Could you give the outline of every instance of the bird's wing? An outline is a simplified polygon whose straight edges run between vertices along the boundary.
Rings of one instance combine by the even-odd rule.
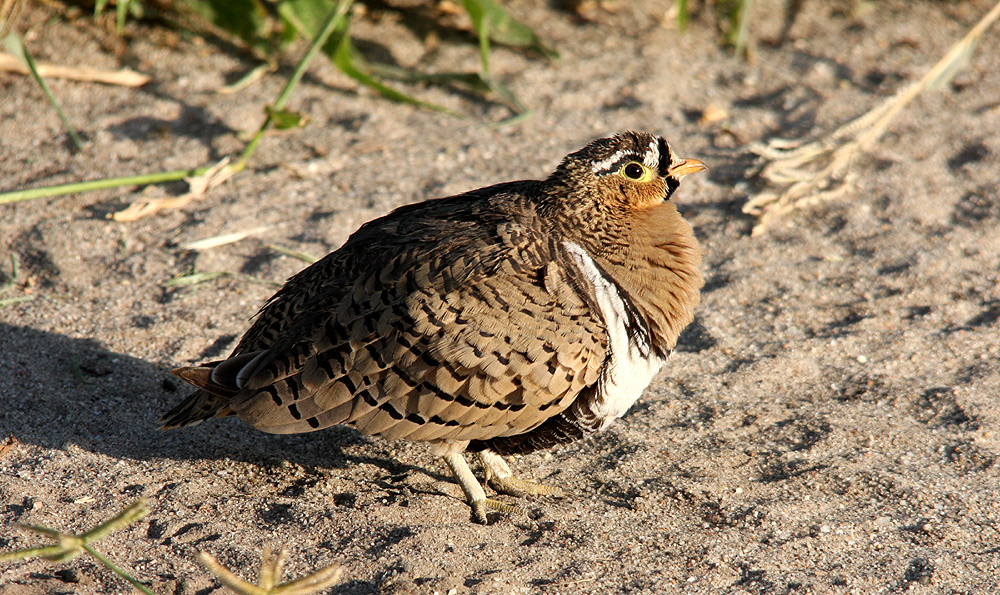
[[[305,277],[297,277],[261,316],[259,337],[278,335],[268,346],[259,350],[261,338],[253,339],[241,356],[250,362],[232,371],[240,390],[229,405],[242,419],[263,430],[278,433],[296,433],[346,423],[388,438],[468,440],[518,434],[530,430],[565,409],[583,388],[596,382],[606,355],[607,338],[599,313],[587,302],[585,289],[575,285],[571,257],[528,216],[516,222],[493,213],[461,211],[444,216],[419,212],[411,219],[390,217],[356,235],[325,268],[326,274],[299,288]],[[293,310],[293,322],[273,323],[270,317]]]

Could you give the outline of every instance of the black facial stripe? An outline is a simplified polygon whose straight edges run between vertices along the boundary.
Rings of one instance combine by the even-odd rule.
[[[679,181],[673,177],[667,176],[664,178],[667,186],[667,190],[665,198],[669,199],[679,186]]]
[[[657,145],[659,156],[659,175],[662,177],[667,177],[669,166],[670,168],[670,152],[664,137],[657,137]]]

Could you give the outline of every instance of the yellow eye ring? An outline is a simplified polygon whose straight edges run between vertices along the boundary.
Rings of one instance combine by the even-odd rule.
[[[645,178],[647,174],[646,169],[643,165],[635,161],[631,161],[622,166],[619,171],[620,175],[628,179],[635,181],[639,181]]]

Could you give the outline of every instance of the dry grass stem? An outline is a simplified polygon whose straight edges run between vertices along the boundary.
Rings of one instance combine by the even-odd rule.
[[[297,251],[275,244],[266,244],[266,247],[279,253],[299,260],[308,264],[312,264],[320,259],[313,255],[301,251]]]
[[[807,141],[776,139],[755,145],[752,150],[760,156],[752,170],[767,183],[767,189],[750,198],[744,206],[742,211],[759,217],[751,235],[761,235],[777,219],[790,213],[850,193],[855,174],[849,170],[852,159],[859,153],[869,149],[883,134],[893,119],[912,99],[925,90],[940,87],[961,67],[971,54],[977,41],[990,25],[1000,17],[999,2],[918,81],[904,88],[891,98],[860,117],[826,135]]]
[[[23,3],[21,0],[2,0],[0,3],[0,38],[5,38],[16,22],[20,14]]]
[[[255,585],[240,578],[227,568],[223,566],[212,556],[205,552],[199,553],[199,561],[230,590],[241,595],[311,595],[338,583],[343,571],[342,567],[337,564],[331,565],[296,580],[285,583],[280,583],[283,568],[287,555],[283,549],[273,556],[270,548],[264,548],[258,583]]]
[[[60,78],[79,81],[100,83],[130,87],[139,87],[149,82],[152,78],[147,75],[127,69],[123,69],[115,71],[103,70],[87,67],[74,67],[58,65],[47,63],[37,63],[36,66],[40,76],[47,78]],[[23,63],[14,56],[6,53],[0,53],[0,72],[10,72],[29,75],[30,71]]]
[[[260,226],[245,231],[219,235],[191,242],[182,246],[182,249],[196,251],[206,250],[229,244],[238,242],[249,237],[259,236],[273,228],[270,226]]]
[[[201,197],[209,190],[219,185],[237,173],[238,169],[229,165],[229,158],[227,157],[211,168],[203,175],[185,178],[189,185],[189,192],[175,197],[168,197],[145,199],[140,199],[124,210],[113,213],[110,217],[117,222],[134,221],[165,209],[179,208],[185,206],[195,199]]]
[[[259,65],[252,69],[245,75],[233,83],[222,87],[218,92],[220,94],[235,94],[247,88],[263,79],[269,72],[273,72],[277,70],[276,64],[270,63],[265,63]]]

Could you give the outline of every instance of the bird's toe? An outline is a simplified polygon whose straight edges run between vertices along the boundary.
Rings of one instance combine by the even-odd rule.
[[[488,512],[495,512],[504,515],[523,515],[527,511],[522,507],[487,498],[484,498],[470,502],[472,510],[472,517],[474,521],[480,524],[489,524],[488,517]]]
[[[561,497],[565,494],[562,489],[556,486],[552,486],[528,480],[521,479],[513,476],[505,477],[494,476],[489,479],[488,484],[491,488],[500,493],[517,497],[522,497],[535,495]]]

